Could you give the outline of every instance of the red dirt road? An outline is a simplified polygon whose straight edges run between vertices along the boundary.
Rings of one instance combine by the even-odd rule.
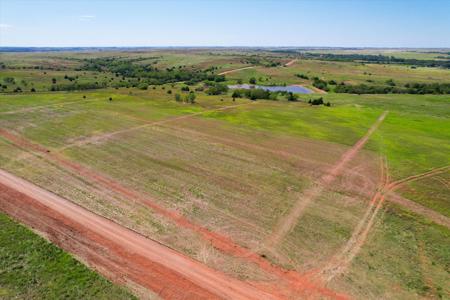
[[[345,295],[339,294],[329,289],[314,284],[306,277],[293,271],[286,270],[279,266],[274,265],[267,260],[256,253],[248,249],[237,244],[228,237],[211,231],[206,228],[192,222],[176,212],[162,207],[153,199],[124,186],[118,182],[101,174],[67,159],[57,153],[53,153],[41,145],[31,142],[20,136],[14,134],[5,130],[0,129],[0,136],[6,139],[18,147],[27,151],[31,151],[54,163],[58,164],[62,167],[78,174],[98,185],[104,187],[151,208],[157,213],[171,220],[179,226],[192,230],[200,234],[204,239],[209,241],[214,247],[224,253],[240,258],[244,259],[257,265],[263,270],[283,280],[295,294],[299,293],[305,295],[315,294],[324,297],[338,299],[347,299]]]
[[[186,295],[195,296],[188,298],[219,299],[275,299],[275,297],[264,292],[251,285],[227,276],[209,268],[155,241],[144,237],[109,220],[95,214],[69,201],[4,171],[0,170],[0,207],[7,212],[20,219],[20,205],[16,206],[12,202],[19,202],[23,199],[35,208],[44,207],[53,213],[63,227],[70,226],[69,230],[93,233],[85,237],[90,241],[83,246],[90,248],[89,243],[102,245],[108,252],[122,256],[127,263],[132,259],[130,266],[136,265],[150,273],[154,272],[171,274],[166,284],[179,288],[179,295],[172,295],[170,299],[185,299]],[[147,287],[157,291],[166,286],[156,286],[150,281]],[[116,266],[120,270],[128,268],[133,270],[127,265]],[[137,280],[124,271],[124,275],[132,280]],[[57,231],[62,228],[53,228]],[[142,285],[144,282],[136,282]],[[155,266],[159,270],[154,270]]]

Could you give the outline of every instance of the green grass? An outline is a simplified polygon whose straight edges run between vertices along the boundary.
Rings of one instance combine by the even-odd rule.
[[[125,185],[152,196],[160,203],[215,231],[223,232],[242,244],[255,249],[311,182],[315,170],[293,159],[213,139],[221,138],[282,151],[286,150],[294,155],[322,162],[332,162],[344,150],[360,139],[383,111],[390,111],[387,117],[365,146],[364,157],[374,169],[379,155],[386,155],[391,179],[398,179],[450,164],[450,102],[448,96],[421,95],[352,95],[331,93],[319,96],[332,103],[331,107],[307,105],[307,100],[320,95],[300,95],[301,101],[294,103],[282,101],[260,101],[226,111],[212,112],[167,124],[171,128],[150,126],[92,144],[65,149],[63,155],[117,180]],[[180,83],[148,90],[126,89],[111,89],[69,93],[61,92],[12,95],[0,95],[0,126],[18,133],[45,146],[57,148],[83,137],[117,131],[155,121],[249,101],[242,98],[233,103],[229,95],[209,96],[197,91],[197,104],[191,105],[174,102],[174,94],[179,92]],[[359,298],[399,298],[408,299],[430,295],[446,297],[449,293],[445,280],[449,278],[449,230],[388,203],[385,214],[381,213],[378,223],[348,272],[332,285]],[[292,260],[288,267],[307,269],[315,262],[326,260],[346,242],[365,208],[364,196],[329,189],[312,204],[278,250],[284,258]],[[311,84],[310,80],[295,78],[296,73],[354,83],[368,82],[381,83],[390,78],[399,83],[450,81],[450,70],[426,68],[413,69],[396,65],[377,65],[306,60],[287,67],[249,69],[227,75],[228,82],[256,77],[259,84]],[[46,58],[40,54],[23,55],[23,64],[29,66],[49,60],[62,65],[61,57],[84,58],[115,55],[132,58],[149,58],[138,63],[149,63],[157,59],[160,68],[184,65],[201,69],[215,64],[221,70],[243,66],[241,59],[249,53],[216,51],[212,54],[200,50],[194,53],[178,51],[135,53],[118,52],[53,54]],[[97,209],[100,204],[104,214],[118,209],[115,202],[79,194],[76,181],[67,191],[62,188],[66,173],[35,159],[9,163],[11,159],[23,154],[4,140],[0,145],[0,161],[8,165],[8,170],[22,174],[27,178],[42,178],[42,185]],[[126,205],[120,209],[121,222],[128,224],[141,223],[135,228],[195,258],[203,245],[173,228],[167,231],[152,228],[164,220],[153,220],[153,214],[133,214]],[[449,216],[448,189],[433,178],[412,183],[398,192],[409,199]],[[18,273],[16,281],[0,291],[14,296],[21,289],[38,299],[43,287],[20,282]],[[33,71],[29,80],[45,86],[50,78],[36,76],[42,71]],[[1,75],[26,76],[27,70],[6,70]],[[7,64],[20,64],[20,55],[7,57]],[[40,272],[56,270],[60,265],[44,264]],[[48,76],[60,76],[67,71],[49,71]],[[403,52],[397,54],[412,57],[421,53]],[[188,130],[209,135],[205,137]],[[363,158],[358,157],[358,163],[364,163]],[[355,197],[347,203],[349,195]]]
[[[450,262],[450,231],[423,218],[394,205],[389,204],[381,219],[373,230],[366,244],[354,261],[348,273],[338,279],[340,283],[357,298],[362,299],[372,298],[377,299],[383,298],[410,299],[416,299],[431,295],[436,298],[448,299],[450,292],[448,281]]]
[[[228,112],[218,112],[208,113],[203,116],[228,122],[238,126],[309,138],[329,141],[346,145],[352,145],[360,138],[383,111],[388,110],[389,114],[366,146],[369,149],[387,157],[392,178],[397,179],[426,171],[432,168],[450,165],[450,157],[445,153],[450,153],[450,103],[447,96],[415,95],[347,95],[329,94],[323,96],[325,100],[332,102],[332,107],[315,107],[299,103],[289,103],[261,101],[250,107],[245,107]],[[317,96],[300,96],[303,101]]]
[[[432,209],[450,218],[450,197],[448,184],[450,177],[450,171],[430,177],[408,183],[407,185],[400,188],[398,192],[407,198]]]
[[[267,101],[261,101],[250,107],[239,108],[229,112],[214,112],[203,115],[205,117],[229,122],[237,126],[243,126],[255,129],[316,139],[334,142],[346,145],[352,145],[364,134],[382,111],[375,109],[362,109],[358,107],[350,106],[338,106],[330,108],[322,106],[316,107],[312,107],[303,103],[282,103]]]
[[[446,69],[421,67],[412,70],[409,66],[398,65],[366,64],[351,62],[317,61],[319,60],[299,60],[293,65],[289,67],[266,68],[260,67],[253,69],[248,69],[226,75],[227,78],[234,81],[238,79],[248,82],[250,77],[254,77],[258,80],[261,76],[263,81],[258,81],[259,84],[270,85],[286,83],[287,84],[298,84],[311,85],[313,77],[318,77],[326,81],[333,80],[337,81],[338,83],[343,81],[350,84],[384,85],[388,79],[393,79],[397,84],[402,85],[413,82],[429,83],[438,82],[450,82],[450,70]],[[308,76],[310,80],[305,80],[294,76],[300,73]]]
[[[114,285],[110,282],[94,272],[88,269],[71,256],[32,232],[28,229],[12,220],[0,212],[0,298],[5,299],[129,299],[136,299],[129,292],[122,288]]]

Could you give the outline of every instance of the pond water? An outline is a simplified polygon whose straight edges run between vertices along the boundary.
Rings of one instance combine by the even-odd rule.
[[[263,86],[257,85],[241,84],[239,85],[229,85],[228,87],[231,89],[252,89],[254,88],[267,90],[272,92],[283,91],[295,93],[305,94],[309,94],[313,92],[312,91],[302,86],[297,85],[285,86]]]

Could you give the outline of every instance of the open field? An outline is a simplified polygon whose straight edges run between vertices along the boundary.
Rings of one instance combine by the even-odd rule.
[[[232,90],[217,94],[207,93],[211,86],[255,79],[260,84],[300,84],[311,86],[312,80],[295,77],[297,73],[360,84],[370,78],[380,84],[390,79],[402,84],[410,82],[450,82],[450,70],[434,68],[411,68],[407,66],[295,59],[292,55],[264,51],[211,49],[168,51],[159,50],[143,51],[66,52],[1,55],[7,68],[0,70],[0,78],[13,77],[19,85],[22,79],[37,87],[38,92],[0,93],[0,167],[6,192],[0,196],[0,209],[14,216],[117,284],[125,285],[138,297],[148,295],[171,299],[215,298],[296,299],[300,298],[361,299],[397,298],[405,299],[450,297],[448,282],[450,197],[450,103],[448,95],[358,95],[337,93],[301,95],[293,102],[279,96],[276,100],[252,100],[232,96]],[[225,76],[191,83],[174,81],[146,86],[112,87],[67,91],[50,91],[52,80],[65,81],[64,76],[78,76],[87,84],[99,79],[133,82],[138,78],[118,76],[109,69],[98,71],[75,70],[88,59],[113,58],[138,65],[180,69],[192,72],[217,66],[210,74]],[[14,290],[19,296],[29,292],[12,282],[5,286],[0,282],[0,289]],[[159,257],[130,245],[138,241],[157,250]],[[307,100],[319,97],[332,105],[310,105]],[[106,284],[101,281],[96,295],[108,295]],[[80,211],[80,218],[65,210],[66,206]],[[22,229],[16,233],[19,238],[32,238]],[[54,198],[62,206],[52,206],[45,197]],[[28,254],[10,247],[14,257]],[[107,228],[114,228],[115,235],[104,234]],[[55,286],[51,292],[57,295],[64,292]],[[87,280],[90,287],[97,284],[96,278]],[[42,66],[42,71],[21,68]],[[139,259],[131,258],[130,253],[139,253]],[[195,94],[194,102],[187,101],[190,94]],[[22,182],[23,190],[13,182]]]

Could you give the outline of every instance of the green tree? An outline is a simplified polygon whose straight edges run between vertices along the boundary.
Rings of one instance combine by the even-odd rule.
[[[191,103],[191,104],[195,103],[196,96],[194,92],[192,90],[186,97],[186,101],[187,103]]]

